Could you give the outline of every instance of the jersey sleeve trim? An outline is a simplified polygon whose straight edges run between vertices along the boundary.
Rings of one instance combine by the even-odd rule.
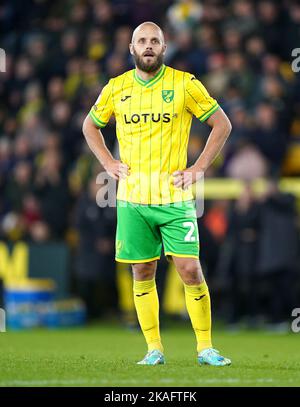
[[[219,107],[220,107],[218,103],[216,102],[209,110],[199,117],[197,118],[202,122],[206,121]]]
[[[95,116],[92,110],[89,113],[89,115],[95,124],[100,127],[103,128],[108,124],[104,122],[103,122]]]

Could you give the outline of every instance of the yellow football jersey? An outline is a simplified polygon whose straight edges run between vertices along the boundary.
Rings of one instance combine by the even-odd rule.
[[[219,107],[217,101],[211,97],[201,82],[192,75],[163,65],[155,77],[145,81],[138,77],[135,69],[126,72],[118,77],[111,79],[103,89],[96,102],[90,111],[89,115],[98,127],[105,127],[113,113],[116,120],[116,131],[119,144],[121,161],[130,167],[130,175],[119,181],[117,199],[142,204],[165,204],[193,199],[192,187],[185,190],[174,187],[172,173],[177,170],[182,170],[186,168],[188,139],[193,115],[203,122],[211,116]]]

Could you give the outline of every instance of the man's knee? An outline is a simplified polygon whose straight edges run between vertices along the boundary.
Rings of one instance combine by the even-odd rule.
[[[149,280],[153,279],[155,275],[157,262],[155,261],[150,261],[152,262],[142,263],[138,263],[132,264],[132,268],[133,274],[135,280]]]
[[[180,265],[177,265],[177,269],[184,283],[188,285],[196,285],[201,283],[204,279],[202,273],[201,267],[199,262],[195,261],[191,261],[187,260],[188,261],[182,262],[181,261]]]

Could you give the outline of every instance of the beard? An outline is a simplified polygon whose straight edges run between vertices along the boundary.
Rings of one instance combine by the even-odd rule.
[[[151,63],[148,63],[144,62],[143,57],[138,55],[134,49],[133,52],[133,57],[136,65],[140,70],[144,72],[151,73],[157,71],[162,66],[164,57],[162,52],[158,55],[157,55],[155,60]]]

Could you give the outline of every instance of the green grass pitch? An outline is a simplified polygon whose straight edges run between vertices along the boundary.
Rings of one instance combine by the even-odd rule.
[[[162,336],[167,364],[153,367],[134,364],[143,357],[146,350],[142,334],[138,331],[131,331],[117,324],[112,325],[104,324],[66,330],[38,330],[0,333],[0,386],[90,386],[119,387],[130,386],[134,387],[167,386],[173,387],[206,386],[300,386],[300,369],[299,334],[292,333],[284,334],[276,334],[259,331],[244,331],[236,334],[220,330],[214,332],[214,346],[224,354],[232,359],[233,364],[229,367],[220,368],[197,365],[196,359],[194,334],[188,322],[183,326],[171,326],[162,330]]]

